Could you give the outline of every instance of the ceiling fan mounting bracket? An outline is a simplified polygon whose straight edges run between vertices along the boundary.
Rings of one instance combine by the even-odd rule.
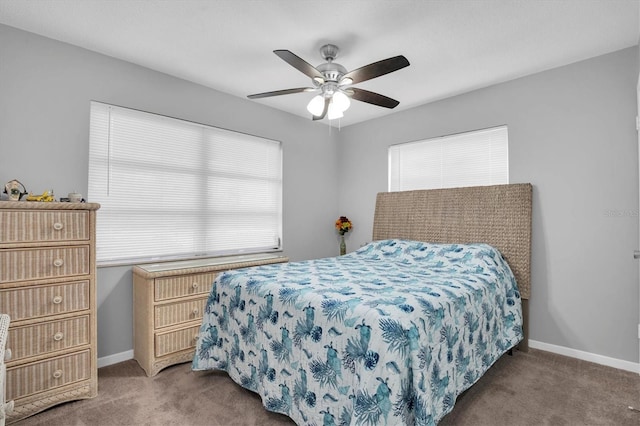
[[[331,44],[326,44],[319,48],[322,58],[329,62],[330,62],[334,60],[337,56],[339,51],[339,47],[335,45]]]

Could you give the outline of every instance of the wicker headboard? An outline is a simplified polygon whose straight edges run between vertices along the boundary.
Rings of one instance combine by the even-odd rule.
[[[476,187],[379,193],[377,196],[373,229],[373,240],[396,238],[438,243],[487,243],[498,249],[503,255],[514,273],[522,298],[530,299],[530,281],[532,193],[532,185],[527,183]]]

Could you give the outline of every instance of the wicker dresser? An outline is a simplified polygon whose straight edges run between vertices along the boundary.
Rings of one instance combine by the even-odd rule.
[[[133,272],[134,340],[134,357],[149,376],[154,376],[162,369],[171,365],[192,361],[198,332],[202,319],[204,307],[216,275],[222,271],[266,264],[287,262],[288,258],[273,254],[248,255],[134,266]]]
[[[96,397],[97,391],[95,220],[99,205],[94,203],[20,202],[0,201],[0,312],[8,314],[11,319],[6,347],[13,353],[6,366],[6,398],[14,401],[13,412],[7,416],[8,423],[27,417],[59,403],[79,399]]]

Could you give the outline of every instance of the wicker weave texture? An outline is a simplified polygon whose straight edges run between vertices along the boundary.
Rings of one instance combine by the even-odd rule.
[[[162,277],[177,276],[181,276],[189,274],[199,274],[209,272],[221,272],[234,269],[278,263],[288,262],[288,257],[275,254],[268,258],[256,260],[236,261],[223,262],[221,263],[215,262],[210,265],[193,267],[176,267],[176,268],[153,272],[145,269],[145,265],[135,265],[133,268],[133,273],[148,279]]]
[[[207,299],[207,297],[197,299],[155,306],[155,328],[161,328],[173,325],[201,319],[203,315],[203,313]]]
[[[6,345],[8,334],[8,329],[10,322],[10,315],[4,313],[0,313],[0,363],[4,363]]]
[[[20,320],[60,314],[87,309],[90,307],[90,284],[88,280],[72,282],[67,282],[54,285],[25,287],[0,290],[0,306],[4,312],[8,313],[14,322]]]
[[[12,412],[8,416],[8,422],[11,423],[23,418],[34,414],[54,405],[69,401],[81,399],[92,398],[96,396],[95,392],[91,384],[87,381],[72,384],[63,388],[55,388],[49,391],[27,397],[20,400],[20,404],[15,405]]]
[[[0,210],[68,210],[66,211],[74,210],[95,211],[100,208],[100,204],[96,203],[81,203],[59,202],[37,202],[15,201],[0,201]]]
[[[26,250],[19,249],[13,250],[4,250],[0,252],[0,283],[61,277],[68,276],[89,274],[89,267],[90,245],[47,248],[38,248]]]
[[[173,353],[188,349],[192,349],[195,348],[196,341],[199,329],[199,326],[194,326],[192,327],[178,330],[166,333],[157,333],[155,341],[155,357],[161,357]]]
[[[77,317],[73,317],[53,322],[47,322],[12,328],[9,332],[9,338],[11,342],[12,356],[12,361],[18,361],[30,357],[90,344],[90,320],[88,315],[84,315]]]
[[[5,314],[0,314],[0,426],[4,426],[6,417],[7,405],[5,402],[5,397],[6,389],[5,391],[6,377],[5,354],[5,349],[8,333],[8,329],[10,322],[10,316]]]
[[[29,211],[6,211],[0,210],[0,243],[50,242],[59,241],[88,240],[90,236],[89,223],[89,211],[41,211],[37,210]]]
[[[379,193],[377,197],[373,230],[373,240],[397,238],[437,243],[487,243],[498,249],[506,259],[516,278],[522,297],[527,300],[530,296],[531,223],[532,207],[532,185],[527,183],[476,187]]]
[[[7,370],[7,398],[12,399],[19,397],[23,397],[65,385],[71,383],[90,378],[91,364],[90,351],[84,351],[20,366],[12,367]]]
[[[156,279],[154,289],[154,295],[155,301],[160,301],[194,295],[201,294],[208,294],[211,289],[211,284],[218,273],[209,273],[207,274],[197,274]]]

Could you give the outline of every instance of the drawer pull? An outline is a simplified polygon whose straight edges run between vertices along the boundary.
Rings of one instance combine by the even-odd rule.
[[[194,290],[198,289],[199,285],[199,283],[197,282],[193,282],[192,287]]]
[[[64,260],[59,258],[53,261],[53,265],[56,267],[60,267],[63,266],[64,262]]]
[[[53,229],[57,231],[59,231],[63,229],[64,227],[63,223],[57,222],[53,224]]]
[[[192,312],[194,316],[197,316],[199,314],[199,310],[198,308],[194,308]]]
[[[60,295],[56,296],[55,296],[52,301],[55,304],[61,304],[63,300],[62,296],[58,296]]]
[[[194,334],[193,341],[196,342],[197,342],[198,336],[198,334],[196,334],[195,336]]]
[[[62,370],[56,370],[53,374],[53,378],[58,379],[60,379],[61,378],[63,374]]]
[[[53,337],[54,341],[60,341],[62,340],[64,336],[62,332],[57,332]]]
[[[12,352],[11,348],[6,348],[5,351],[4,357],[4,361],[7,362],[11,360],[12,356]]]
[[[12,414],[14,409],[14,401],[12,400],[10,401],[8,401],[5,405],[5,414]]]

